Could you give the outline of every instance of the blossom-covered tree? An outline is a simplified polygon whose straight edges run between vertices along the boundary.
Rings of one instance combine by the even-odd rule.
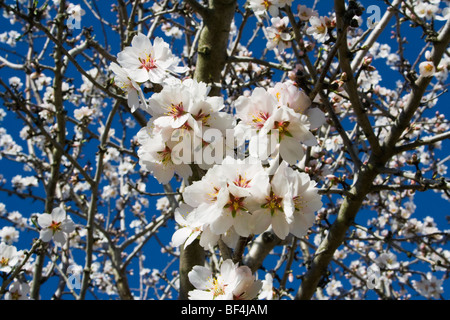
[[[450,261],[446,212],[450,198],[450,183],[447,172],[449,140],[448,85],[450,29],[448,1],[431,0],[329,1],[256,0],[66,1],[0,0],[2,27],[0,34],[0,94],[3,104],[0,110],[0,193],[0,299],[186,299],[241,300],[264,299],[447,299]],[[445,203],[439,211],[422,201]]]

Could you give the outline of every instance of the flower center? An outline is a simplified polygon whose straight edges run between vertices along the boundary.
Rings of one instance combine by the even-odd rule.
[[[157,68],[155,61],[149,54],[145,54],[146,56],[146,58],[145,59],[141,58],[139,58],[139,60],[141,64],[140,68],[144,68],[146,71],[150,71],[152,69]]]
[[[425,70],[429,72],[433,71],[433,65],[432,64],[428,64],[425,66]]]
[[[59,231],[61,231],[61,222],[57,222],[53,221],[52,222],[48,228],[52,230],[53,234],[54,234]]]
[[[262,208],[269,209],[271,213],[272,217],[274,215],[276,210],[283,212],[282,204],[283,198],[276,195],[275,195],[272,190],[270,194],[267,198],[266,196],[266,203],[261,206]]]
[[[326,27],[322,24],[321,25],[316,27],[317,32],[322,34],[323,33],[327,32],[326,31]]]
[[[2,257],[2,259],[0,261],[0,266],[4,267],[8,265],[9,261],[9,258]]]
[[[213,299],[217,298],[218,296],[226,294],[225,293],[225,288],[227,285],[222,283],[222,281],[218,281],[220,280],[215,278],[213,280],[213,285],[212,289],[213,295]]]
[[[11,295],[11,299],[14,300],[18,300],[20,299],[22,295],[18,292],[12,292]]]
[[[238,178],[233,182],[236,186],[244,188],[248,188],[251,181],[251,180],[252,179],[248,180],[240,174],[239,174]]]
[[[287,129],[290,123],[289,121],[275,121],[274,124],[274,129],[278,130],[280,139],[285,135],[291,137],[292,137],[292,135]]]
[[[300,211],[307,207],[307,202],[302,195],[298,196],[295,196],[293,199],[295,208]]]
[[[197,121],[201,121],[202,123],[202,125],[206,125],[208,120],[209,120],[210,116],[210,114],[203,113],[203,110],[200,110],[197,115],[194,116],[194,119]]]
[[[185,114],[186,112],[185,110],[184,112],[184,107],[182,102],[179,102],[181,103],[174,105],[175,104],[171,104],[171,105],[168,109],[167,115],[171,116],[174,118],[178,118]]]
[[[262,3],[264,6],[267,11],[272,4],[269,0],[264,0]]]
[[[214,187],[213,186],[214,192],[208,193],[208,194],[210,197],[211,202],[213,202],[217,201],[217,197],[220,190],[220,188]]]
[[[231,194],[229,196],[229,200],[225,206],[224,207],[224,208],[230,209],[232,214],[232,216],[234,219],[238,210],[247,211],[245,212],[249,211],[244,207],[244,197],[236,197]]]
[[[161,159],[160,160],[162,164],[169,164],[167,163],[171,162],[171,150],[167,145],[163,151],[156,152],[160,155]]]
[[[258,128],[256,129],[261,129],[264,125],[264,124],[269,117],[269,114],[261,111],[256,115],[251,116],[253,117],[252,122],[256,124],[254,125]]]

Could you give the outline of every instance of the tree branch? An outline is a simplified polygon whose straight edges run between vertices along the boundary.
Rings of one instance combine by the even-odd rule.
[[[398,119],[394,128],[384,142],[381,153],[372,153],[366,165],[362,167],[350,191],[350,195],[346,196],[341,206],[337,217],[326,236],[317,249],[310,267],[304,276],[295,298],[298,299],[310,299],[313,295],[321,278],[325,273],[336,249],[341,245],[345,238],[345,234],[352,224],[360,208],[365,197],[372,189],[372,184],[378,173],[377,167],[382,166],[391,158],[394,153],[394,148],[404,129],[408,126],[415,111],[419,107],[421,99],[427,87],[431,80],[431,78],[420,77],[417,81],[403,112]],[[448,21],[435,42],[432,53],[433,61],[437,66],[450,41],[450,21]],[[343,0],[335,0],[336,12],[341,16],[345,8],[345,4]]]

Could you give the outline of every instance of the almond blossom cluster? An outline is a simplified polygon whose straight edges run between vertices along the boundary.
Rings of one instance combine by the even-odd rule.
[[[259,160],[250,159],[238,160],[227,157],[221,165],[216,165],[205,174],[202,179],[185,188],[183,194],[184,204],[176,212],[176,220],[183,226],[175,232],[172,238],[172,245],[177,246],[181,245],[188,246],[195,238],[200,237],[200,244],[206,249],[215,245],[222,234],[225,242],[233,249],[238,238],[262,233],[271,226],[279,239],[285,239],[290,233],[298,237],[304,236],[315,221],[315,212],[321,208],[322,204],[316,185],[307,174],[299,172],[293,169],[284,161],[280,164],[273,175],[269,175],[268,169],[264,168]]]
[[[183,192],[183,202],[175,212],[175,219],[180,227],[172,236],[173,247],[187,246],[198,238],[205,249],[214,247],[221,236],[232,249],[239,238],[262,233],[271,227],[279,238],[284,239],[290,234],[300,237],[304,236],[315,221],[315,212],[323,205],[318,190],[308,174],[296,170],[288,166],[297,164],[304,156],[304,148],[317,145],[317,141],[311,131],[321,126],[325,118],[323,112],[316,108],[312,108],[308,96],[291,81],[276,84],[271,89],[255,88],[249,97],[241,96],[234,103],[235,115],[226,111],[223,97],[209,96],[210,89],[206,84],[189,78],[182,80],[168,77],[163,71],[179,72],[184,71],[174,67],[179,62],[167,52],[165,43],[156,39],[153,45],[141,33],[133,38],[130,47],[126,47],[118,56],[121,67],[112,62],[111,67],[116,76],[116,84],[126,91],[131,110],[139,108],[151,115],[149,123],[137,133],[139,163],[143,169],[149,172],[162,184],[168,184],[176,174],[187,181],[193,174],[193,163],[206,172],[200,179],[187,186]],[[146,99],[139,85],[147,81],[163,84],[162,90]],[[237,148],[246,149],[247,143],[249,156],[238,158],[234,153]],[[214,287],[212,291],[222,290]]]
[[[303,146],[314,146],[318,143],[311,131],[321,126],[325,120],[323,112],[317,108],[310,108],[311,102],[308,96],[290,81],[276,83],[274,87],[268,89],[260,88],[255,88],[250,97],[242,96],[235,101],[236,117],[241,120],[235,128],[235,134],[238,146],[248,140],[250,155],[264,161],[271,157],[279,156],[284,160],[293,165],[302,159],[304,154]]]
[[[232,116],[221,109],[225,108],[222,97],[208,97],[210,88],[204,84],[191,79],[187,79],[183,81],[174,81],[163,88],[161,92],[153,94],[148,101],[148,105],[145,109],[152,117],[145,128],[141,129],[137,135],[137,139],[140,146],[138,152],[140,163],[147,171],[152,173],[159,182],[163,184],[168,183],[173,177],[175,173],[186,179],[192,175],[191,164],[198,164],[203,170],[208,168],[217,161],[214,156],[208,157],[204,155],[212,154],[214,149],[223,150],[226,130],[231,128],[234,120]],[[219,156],[219,162],[224,158]]]
[[[237,124],[232,114],[225,112],[223,98],[208,96],[210,88],[203,83],[190,79],[181,80],[173,79],[165,83],[162,90],[140,104],[141,108],[152,116],[147,126],[141,129],[137,136],[139,147],[138,153],[140,164],[162,184],[168,183],[176,174],[187,180],[193,174],[191,164],[196,163],[207,172],[200,180],[185,188],[183,198],[186,205],[179,208],[176,219],[183,227],[174,234],[173,241],[175,245],[188,244],[200,235],[203,247],[213,246],[221,235],[227,234],[230,240],[233,234],[243,237],[261,233],[271,227],[282,240],[290,233],[302,237],[314,221],[314,214],[322,205],[314,183],[307,174],[298,172],[287,165],[296,165],[304,156],[303,146],[315,146],[317,142],[311,130],[318,128],[325,120],[323,112],[316,108],[310,108],[311,102],[306,94],[291,82],[278,83],[268,90],[255,88],[250,97],[242,96],[235,102]],[[154,53],[164,51],[165,44],[157,41],[152,47],[149,41],[142,39],[143,35],[138,35],[132,40],[132,45],[119,54],[119,61],[126,66],[130,75],[139,71],[133,80],[162,82],[163,75],[159,73],[150,75],[157,67],[146,68],[144,64],[138,65],[136,61],[145,61],[138,55],[145,51],[146,59],[163,56]],[[249,158],[239,160],[222,151],[234,146],[235,139],[238,147],[249,141]],[[206,149],[222,155],[208,162],[205,157]],[[229,130],[233,141],[223,141]],[[173,59],[169,58],[169,67],[173,65]]]
[[[145,99],[140,85],[148,81],[155,84],[160,84],[172,78],[174,74],[187,72],[187,68],[178,66],[180,62],[179,58],[173,55],[168,44],[161,38],[157,37],[152,45],[149,38],[140,33],[131,40],[131,46],[125,47],[123,51],[118,53],[118,60],[119,65],[115,63],[111,63],[110,68],[115,75],[115,84],[127,93],[128,104],[133,113],[141,104],[145,106]]]

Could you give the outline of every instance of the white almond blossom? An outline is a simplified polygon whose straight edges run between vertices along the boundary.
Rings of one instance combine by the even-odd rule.
[[[226,188],[225,197],[226,201],[220,214],[211,218],[210,223],[211,230],[218,234],[223,234],[233,226],[235,231],[241,236],[246,237],[252,234],[257,234],[263,232],[265,228],[260,229],[256,228],[258,216],[251,213],[249,208],[256,203],[261,203],[269,189],[269,176],[262,166],[260,161],[256,160],[252,164],[250,159],[238,160],[227,157],[220,166],[223,175],[226,181]]]
[[[66,213],[64,209],[60,207],[55,207],[50,214],[48,213],[39,214],[37,222],[41,228],[40,233],[40,239],[45,242],[53,240],[56,245],[61,247],[65,245],[68,239],[70,233],[75,230],[75,225],[70,217]]]
[[[19,262],[19,258],[22,252],[18,252],[16,247],[12,245],[9,245],[3,242],[0,242],[0,271],[2,272],[9,273],[12,269]]]
[[[250,155],[265,160],[270,156],[275,156],[278,152],[282,159],[286,161],[290,164],[295,164],[303,158],[304,154],[304,150],[302,145],[309,146],[317,145],[317,140],[310,130],[310,125],[307,116],[296,113],[289,107],[281,106],[275,110],[272,116],[267,119],[257,136],[250,140]]]
[[[269,273],[267,273],[264,280],[262,280],[262,286],[261,291],[258,296],[259,301],[260,300],[273,300],[275,295],[275,293],[273,287],[273,276]]]
[[[240,96],[235,103],[236,115],[241,120],[235,128],[235,134],[238,145],[242,145],[245,140],[249,140],[249,151],[251,156],[264,161],[270,157],[274,157],[279,153],[283,160],[289,161],[289,164],[295,164],[302,159],[304,152],[302,145],[313,146],[317,144],[317,140],[311,132],[311,124],[307,116],[297,112],[293,108],[302,111],[308,107],[304,106],[309,102],[301,93],[297,97],[285,92],[291,89],[285,88],[279,88],[283,85],[280,85],[269,92],[263,88],[255,88],[250,97]],[[317,126],[323,123],[324,117],[322,112],[312,111],[310,114],[314,120],[314,125]],[[292,104],[292,109],[282,103]]]
[[[86,13],[84,9],[83,10],[79,4],[75,5],[71,3],[69,3],[67,10],[71,17],[78,21],[80,21],[82,16]]]
[[[414,11],[417,15],[418,17],[423,18],[430,20],[434,18],[437,13],[438,13],[439,9],[438,5],[436,5],[424,2],[421,2],[414,6]]]
[[[440,299],[440,297],[443,292],[443,279],[437,279],[435,275],[430,272],[428,272],[420,281],[412,280],[413,288],[421,295],[428,299],[432,298],[436,299]]]
[[[196,134],[200,127],[225,129],[230,127],[233,120],[231,116],[221,111],[224,107],[223,97],[208,97],[211,88],[204,83],[192,79],[188,79],[179,82],[175,81],[165,86],[161,92],[153,94],[149,101],[147,110],[155,119],[154,124],[161,127],[171,126],[173,128],[178,128],[183,127],[189,129],[193,129]]]
[[[29,297],[30,291],[30,287],[27,283],[19,281],[15,279],[8,289],[8,292],[5,293],[4,299],[7,300],[28,300],[31,298]]]
[[[175,211],[175,221],[181,226],[172,236],[172,246],[177,247],[183,245],[185,248],[198,238],[200,238],[200,245],[206,248],[210,246],[213,247],[217,243],[219,236],[210,232],[204,218],[192,207],[182,202],[179,207]]]
[[[241,236],[247,237],[251,234],[264,232],[265,228],[257,228],[258,222],[258,217],[249,212],[249,208],[255,206],[255,203],[262,203],[269,187],[269,177],[259,161],[255,159],[253,163],[247,159],[243,160],[237,160],[227,156],[221,165],[216,165],[209,170],[201,180],[195,182],[186,188],[183,194],[184,199],[191,205],[205,218],[204,223],[209,225],[210,230],[216,235],[220,235],[224,234],[233,228],[235,232]]]
[[[77,120],[81,121],[80,120],[88,118],[94,113],[94,110],[88,107],[84,106],[82,107],[74,110],[74,116]]]
[[[382,254],[376,259],[377,265],[381,268],[391,269],[395,269],[399,268],[400,265],[398,261],[397,262],[397,257],[394,253],[390,252],[386,252]]]
[[[111,71],[113,71],[115,75],[114,81],[117,86],[127,93],[127,103],[131,110],[131,112],[135,112],[138,108],[142,107],[143,109],[147,108],[146,104],[146,100],[142,90],[138,83],[132,79],[129,72],[125,69],[116,64],[117,63],[112,62],[110,66]]]
[[[209,97],[208,94],[211,88],[204,83],[189,79],[184,81],[175,81],[165,86],[161,92],[153,94],[148,103],[147,111],[152,117],[145,128],[141,129],[137,136],[140,146],[138,152],[140,163],[147,171],[152,172],[161,183],[168,182],[176,172],[183,177],[189,177],[192,173],[190,164],[197,163],[201,169],[207,170],[214,164],[222,161],[227,151],[225,140],[226,130],[231,128],[234,120],[232,115],[222,111],[224,105],[222,97]],[[211,156],[214,152],[215,156]]]
[[[288,27],[289,21],[288,17],[279,18],[281,17],[272,17],[271,20],[271,26],[266,29],[268,39],[267,46],[268,50],[272,50],[276,48],[282,53],[286,48],[291,48],[291,43],[292,37],[289,32]]]
[[[263,88],[258,87],[254,89],[249,97],[245,96],[240,96],[234,104],[236,111],[236,116],[241,120],[234,129],[236,134],[237,142],[239,145],[243,143],[245,139],[250,137],[253,131],[257,132],[262,129],[266,122],[272,115],[275,111],[277,106],[277,102],[276,98]]]
[[[267,89],[268,92],[276,97],[279,105],[284,105],[292,109],[299,114],[303,114],[307,116],[310,123],[310,128],[315,129],[323,125],[326,119],[324,113],[320,109],[316,108],[311,108],[311,101],[307,94],[297,86],[294,82],[290,81],[283,82],[277,82],[274,86]]]
[[[313,16],[318,16],[318,12],[304,5],[299,5],[298,8],[298,14],[299,18],[303,21],[307,21]]]
[[[194,266],[188,275],[189,280],[195,288],[188,293],[190,300],[250,300],[256,297],[261,288],[262,284],[261,280],[256,280],[250,269],[246,266],[239,266],[233,263],[231,259],[224,260],[220,267],[220,274],[214,275],[209,268],[201,266]]]
[[[22,83],[20,78],[16,76],[12,76],[14,77],[9,78],[9,85],[13,87],[15,90],[19,90],[23,87],[23,83]]]
[[[259,209],[252,211],[253,215],[258,216],[257,223],[257,229],[262,229],[264,230],[272,226],[274,233],[281,239],[285,239],[290,232],[290,225],[293,221],[295,208],[292,186],[290,184],[287,169],[288,168],[287,164],[284,160],[277,169],[270,182],[270,188],[265,196],[264,201],[259,207]]]
[[[436,69],[433,62],[431,61],[424,61],[419,64],[419,72],[421,76],[426,77],[431,77],[435,75]]]
[[[290,225],[290,233],[300,238],[306,235],[308,231],[313,225],[316,219],[316,213],[323,205],[321,198],[316,187],[316,182],[310,179],[309,175],[305,173],[296,171],[287,166],[286,170],[291,184],[294,207],[293,221]]]
[[[267,13],[268,13],[272,16],[278,16],[279,12],[279,8],[283,6],[282,1],[278,0],[249,0],[248,3],[249,8],[254,11],[255,15],[263,15]]]
[[[175,173],[186,179],[192,175],[192,171],[188,163],[183,163],[180,159],[175,160],[173,151],[173,147],[179,143],[170,141],[166,143],[161,135],[153,135],[150,131],[149,127],[144,127],[137,133],[137,139],[140,146],[138,150],[139,163],[145,170],[149,172],[162,184],[168,183],[173,177]],[[183,139],[179,144],[187,141]]]
[[[180,59],[172,54],[168,43],[165,42],[161,37],[155,37],[153,45],[148,37],[141,33],[137,34],[139,35],[134,36],[131,42],[131,46],[125,47],[124,50],[117,54],[118,59],[117,60],[120,65],[125,68],[133,80],[139,83],[142,83],[148,81],[159,84],[164,82],[168,77],[172,77],[172,74],[185,73],[188,69],[185,67],[179,67]]]
[[[13,243],[18,241],[19,239],[19,233],[16,229],[15,227],[9,226],[4,226],[0,231],[0,236],[1,240],[7,244],[11,245]]]
[[[311,27],[310,27],[306,30],[306,34],[313,36],[314,39],[320,42],[325,42],[328,38],[328,26],[327,28],[328,19],[327,17],[323,17],[311,16],[309,20]]]

